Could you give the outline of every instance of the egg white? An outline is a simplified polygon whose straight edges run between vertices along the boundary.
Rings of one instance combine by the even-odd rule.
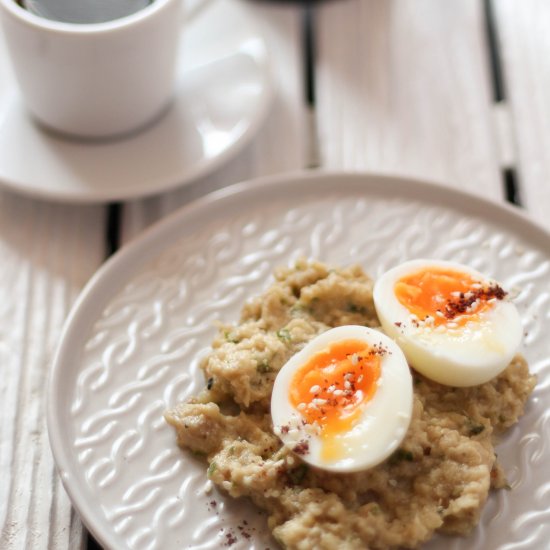
[[[487,382],[504,370],[520,346],[523,332],[520,318],[515,305],[506,300],[497,300],[491,309],[479,313],[479,322],[472,321],[461,327],[448,326],[434,327],[424,323],[419,324],[414,322],[408,309],[400,303],[394,292],[394,286],[398,280],[405,276],[431,266],[449,269],[467,274],[486,285],[495,282],[474,269],[454,262],[430,260],[414,260],[399,265],[383,274],[375,283],[373,294],[376,310],[384,331],[395,340],[404,352],[410,364],[422,374],[439,383],[460,387],[473,386]]]
[[[412,379],[406,359],[399,347],[389,338],[381,332],[361,326],[343,326],[328,330],[312,340],[286,363],[277,375],[274,385],[271,402],[271,412],[275,431],[286,446],[292,449],[302,441],[307,441],[308,451],[300,455],[303,460],[316,467],[335,472],[353,472],[368,469],[380,463],[396,450],[405,436],[411,419],[413,398]],[[351,430],[338,436],[340,442],[345,450],[345,456],[329,463],[321,457],[322,440],[308,425],[304,426],[302,414],[295,409],[290,400],[290,387],[292,378],[297,370],[307,362],[309,358],[335,342],[349,339],[360,340],[372,346],[379,345],[389,351],[381,356],[381,370],[374,396],[365,404],[361,417]],[[284,433],[280,429],[284,426],[289,427],[288,432]]]

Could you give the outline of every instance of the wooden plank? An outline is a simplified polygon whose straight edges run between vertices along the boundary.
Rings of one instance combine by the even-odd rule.
[[[496,18],[505,84],[505,91],[510,110],[516,147],[516,158],[522,202],[533,217],[550,229],[550,220],[548,213],[550,206],[550,48],[550,3],[546,0],[494,0],[493,5]]]
[[[307,116],[303,95],[303,81],[301,35],[302,9],[295,3],[288,3],[240,1],[258,20],[258,28],[266,39],[270,51],[276,95],[268,116],[256,136],[234,159],[226,163],[210,175],[178,190],[149,199],[130,202],[124,208],[122,242],[126,242],[151,223],[182,205],[207,193],[236,182],[263,175],[303,168],[307,165],[308,143],[306,130]]]
[[[0,547],[4,550],[62,548],[76,549],[84,546],[83,526],[75,513],[56,473],[47,435],[45,414],[46,384],[53,354],[65,319],[78,292],[103,260],[104,248],[104,207],[65,206],[39,202],[0,191],[0,255],[2,262],[0,285],[0,363],[2,367],[2,382],[0,386],[0,467],[3,477],[0,487]]]
[[[492,120],[490,86],[481,2],[477,0],[384,0],[341,0],[319,4],[317,12],[317,107],[322,163],[324,167],[355,169],[405,174],[423,178],[435,179],[488,197],[503,198]]]

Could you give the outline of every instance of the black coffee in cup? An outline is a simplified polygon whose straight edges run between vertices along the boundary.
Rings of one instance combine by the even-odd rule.
[[[89,24],[105,22],[121,18],[137,12],[150,4],[154,0],[16,0],[20,5],[29,11],[39,16],[56,21],[81,24]]]

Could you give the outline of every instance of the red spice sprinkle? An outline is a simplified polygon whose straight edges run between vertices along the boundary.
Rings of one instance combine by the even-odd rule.
[[[375,344],[369,353],[372,355],[377,355],[382,356],[388,353],[392,354],[391,353],[388,349],[384,347],[382,343],[378,343],[380,344]]]
[[[225,541],[224,546],[227,547],[231,546],[236,543],[238,539],[237,539],[233,533],[233,532],[230,531],[225,533]]]
[[[493,299],[502,300],[508,294],[498,284],[494,283],[487,287],[471,290],[467,293],[461,293],[456,300],[449,300],[445,306],[444,314],[447,319],[452,319],[461,314],[466,313],[471,306],[478,300],[488,300]]]
[[[288,433],[290,428],[289,427],[288,425],[284,425],[280,427],[282,435],[283,434],[287,434]]]
[[[217,503],[215,500],[213,500],[207,503],[207,507],[208,511],[212,511],[216,509]]]
[[[309,444],[307,440],[302,440],[292,449],[296,454],[300,455],[304,455],[308,453],[309,451]]]

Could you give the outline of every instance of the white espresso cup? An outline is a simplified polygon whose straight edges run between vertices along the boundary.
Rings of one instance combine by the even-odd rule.
[[[103,138],[127,134],[147,125],[167,108],[174,94],[176,62],[184,8],[182,0],[156,0],[137,12],[120,18],[100,23],[84,24],[56,21],[39,16],[23,8],[14,0],[0,0],[3,29],[17,80],[27,107],[37,120],[47,127],[67,135],[88,138]]]

